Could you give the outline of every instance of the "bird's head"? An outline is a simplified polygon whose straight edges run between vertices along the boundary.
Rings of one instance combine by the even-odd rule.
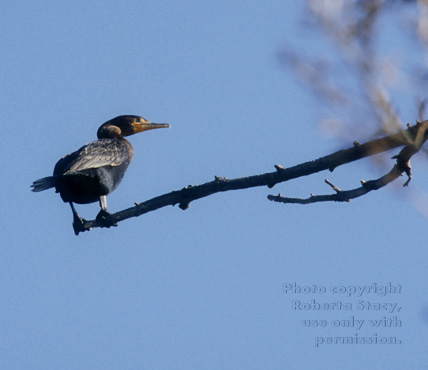
[[[171,125],[164,123],[153,123],[139,116],[129,115],[123,115],[114,118],[106,122],[98,128],[97,136],[99,139],[106,138],[118,138],[135,134],[141,132],[153,129],[162,128],[167,128]]]

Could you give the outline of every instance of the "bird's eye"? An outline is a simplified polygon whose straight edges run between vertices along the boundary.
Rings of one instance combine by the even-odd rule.
[[[141,118],[138,117],[136,120],[136,122],[141,122]]]

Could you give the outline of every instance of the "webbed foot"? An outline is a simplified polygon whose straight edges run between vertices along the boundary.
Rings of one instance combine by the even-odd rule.
[[[87,227],[85,227],[86,220],[81,217],[76,213],[74,213],[73,216],[73,228],[76,236],[81,232],[83,232],[89,230],[91,229]]]

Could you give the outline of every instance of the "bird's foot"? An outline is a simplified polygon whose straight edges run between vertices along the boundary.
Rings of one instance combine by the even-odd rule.
[[[108,212],[104,210],[100,210],[100,211],[96,217],[96,221],[101,227],[105,227],[108,228],[112,226],[117,226],[117,222],[115,221],[113,215]]]
[[[91,229],[90,228],[90,227],[85,226],[85,224],[87,221],[81,217],[76,213],[73,217],[73,228],[76,236],[81,232],[83,232]]]

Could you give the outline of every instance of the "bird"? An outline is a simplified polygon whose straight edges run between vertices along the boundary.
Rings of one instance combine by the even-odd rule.
[[[98,140],[88,143],[77,150],[61,158],[54,167],[53,175],[36,180],[31,186],[33,192],[38,192],[53,188],[59,193],[63,201],[70,204],[73,214],[73,228],[76,235],[80,232],[85,230],[84,225],[86,221],[78,215],[73,203],[82,204],[93,203],[99,201],[101,209],[96,218],[97,223],[104,227],[117,226],[107,210],[107,195],[114,191],[120,183],[133,157],[134,150],[130,142],[124,137],[148,130],[171,127],[166,123],[153,123],[140,116],[132,115],[120,115],[102,124],[97,131]]]

